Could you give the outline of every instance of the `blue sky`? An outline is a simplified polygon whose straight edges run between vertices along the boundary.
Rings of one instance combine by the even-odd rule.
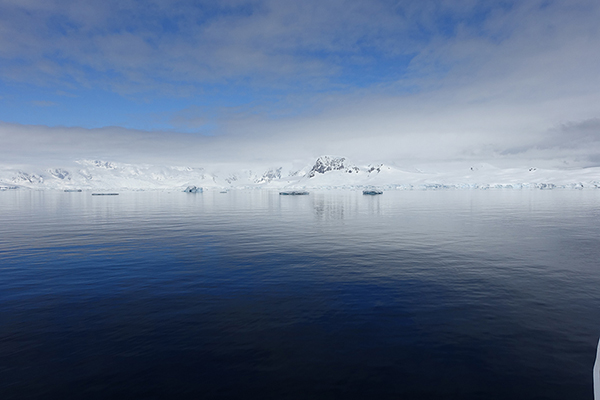
[[[573,161],[594,159],[600,135],[587,134],[586,152],[568,151],[571,132],[578,126],[592,127],[600,116],[598,104],[600,60],[600,5],[597,0],[446,1],[330,0],[279,1],[272,0],[176,1],[0,0],[0,140],[16,135],[34,132],[59,137],[67,127],[103,133],[113,126],[122,135],[152,132],[157,153],[163,141],[179,137],[204,158],[224,158],[234,150],[245,155],[249,143],[262,160],[292,147],[300,157],[330,152],[369,157],[440,159],[519,155],[529,157],[568,158]],[[112,156],[90,144],[89,156]],[[35,155],[31,149],[23,153],[23,158],[43,155],[42,149]]]

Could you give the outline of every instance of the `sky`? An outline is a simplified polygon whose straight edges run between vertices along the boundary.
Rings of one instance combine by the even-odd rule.
[[[289,160],[301,162],[325,154],[345,156],[360,162],[386,162],[398,165],[484,161],[501,166],[538,164],[566,168],[600,166],[600,3],[596,0],[522,0],[516,1],[434,0],[224,0],[218,1],[116,0],[0,0],[0,165],[55,165],[81,159],[202,166],[208,163],[259,163],[272,165]]]

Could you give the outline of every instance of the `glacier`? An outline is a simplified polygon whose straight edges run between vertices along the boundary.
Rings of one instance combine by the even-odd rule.
[[[600,189],[600,167],[572,169],[555,169],[530,166],[499,168],[488,163],[407,167],[401,168],[393,164],[379,163],[358,164],[340,156],[320,156],[313,162],[307,162],[304,167],[299,169],[292,164],[249,168],[236,164],[209,165],[202,167],[133,164],[101,160],[76,160],[69,166],[49,166],[45,168],[35,168],[0,166],[0,191],[25,189],[30,190],[92,191],[97,190],[166,190],[187,191],[193,187],[198,193],[203,190],[256,189],[293,190],[321,189],[388,190],[509,189],[536,189],[543,190],[566,189]]]

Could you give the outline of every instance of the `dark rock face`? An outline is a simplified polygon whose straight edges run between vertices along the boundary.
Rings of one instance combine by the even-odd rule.
[[[59,179],[65,180],[65,179],[69,180],[71,179],[70,174],[69,172],[60,168],[55,168],[57,169],[51,169],[47,171],[53,176]]]
[[[318,173],[323,174],[330,171],[339,170],[344,170],[347,168],[344,164],[345,158],[341,157],[339,158],[326,156],[322,156],[317,159],[315,164],[309,173],[310,178],[314,177]],[[359,170],[355,166],[356,172]]]
[[[23,183],[43,183],[44,181],[43,177],[39,175],[33,174],[29,174],[21,171],[20,170],[14,178],[13,177],[13,182],[18,183],[22,182]]]
[[[362,171],[369,173],[379,173],[383,166],[383,164],[373,165],[375,166],[370,165],[363,169],[356,166],[347,164],[347,160],[343,157],[320,156],[316,161],[309,174],[309,178],[314,177],[317,173],[323,174],[330,171],[340,170],[350,174],[358,173]]]
[[[233,174],[226,178],[225,177],[225,181],[230,184],[231,184],[239,179],[237,175]]]
[[[270,182],[275,179],[281,179],[282,175],[282,167],[280,167],[276,169],[271,169],[265,172],[262,177],[256,180],[255,182],[258,183],[266,183]]]
[[[368,173],[371,173],[375,171],[378,173],[380,172],[382,167],[383,167],[383,164],[379,164],[378,166],[369,166],[367,170]]]
[[[115,165],[110,162],[107,162],[96,160],[92,162],[92,165],[98,168],[113,169],[117,168],[116,167]]]

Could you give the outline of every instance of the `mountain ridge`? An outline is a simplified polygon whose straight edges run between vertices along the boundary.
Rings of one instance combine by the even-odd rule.
[[[548,189],[561,187],[570,188],[600,188],[600,167],[564,170],[529,167],[501,169],[487,163],[471,164],[453,168],[437,167],[426,172],[418,168],[407,170],[382,163],[360,165],[349,161],[346,157],[323,155],[301,169],[287,168],[283,165],[250,169],[234,165],[206,167],[166,166],[143,164],[131,164],[100,160],[77,160],[72,168],[56,167],[29,170],[10,168],[0,168],[0,190],[18,189],[53,190],[70,190],[74,189],[91,190],[182,190],[189,186],[220,189],[239,189],[259,188],[274,189],[359,188],[372,187],[395,189],[490,188],[533,188]]]

